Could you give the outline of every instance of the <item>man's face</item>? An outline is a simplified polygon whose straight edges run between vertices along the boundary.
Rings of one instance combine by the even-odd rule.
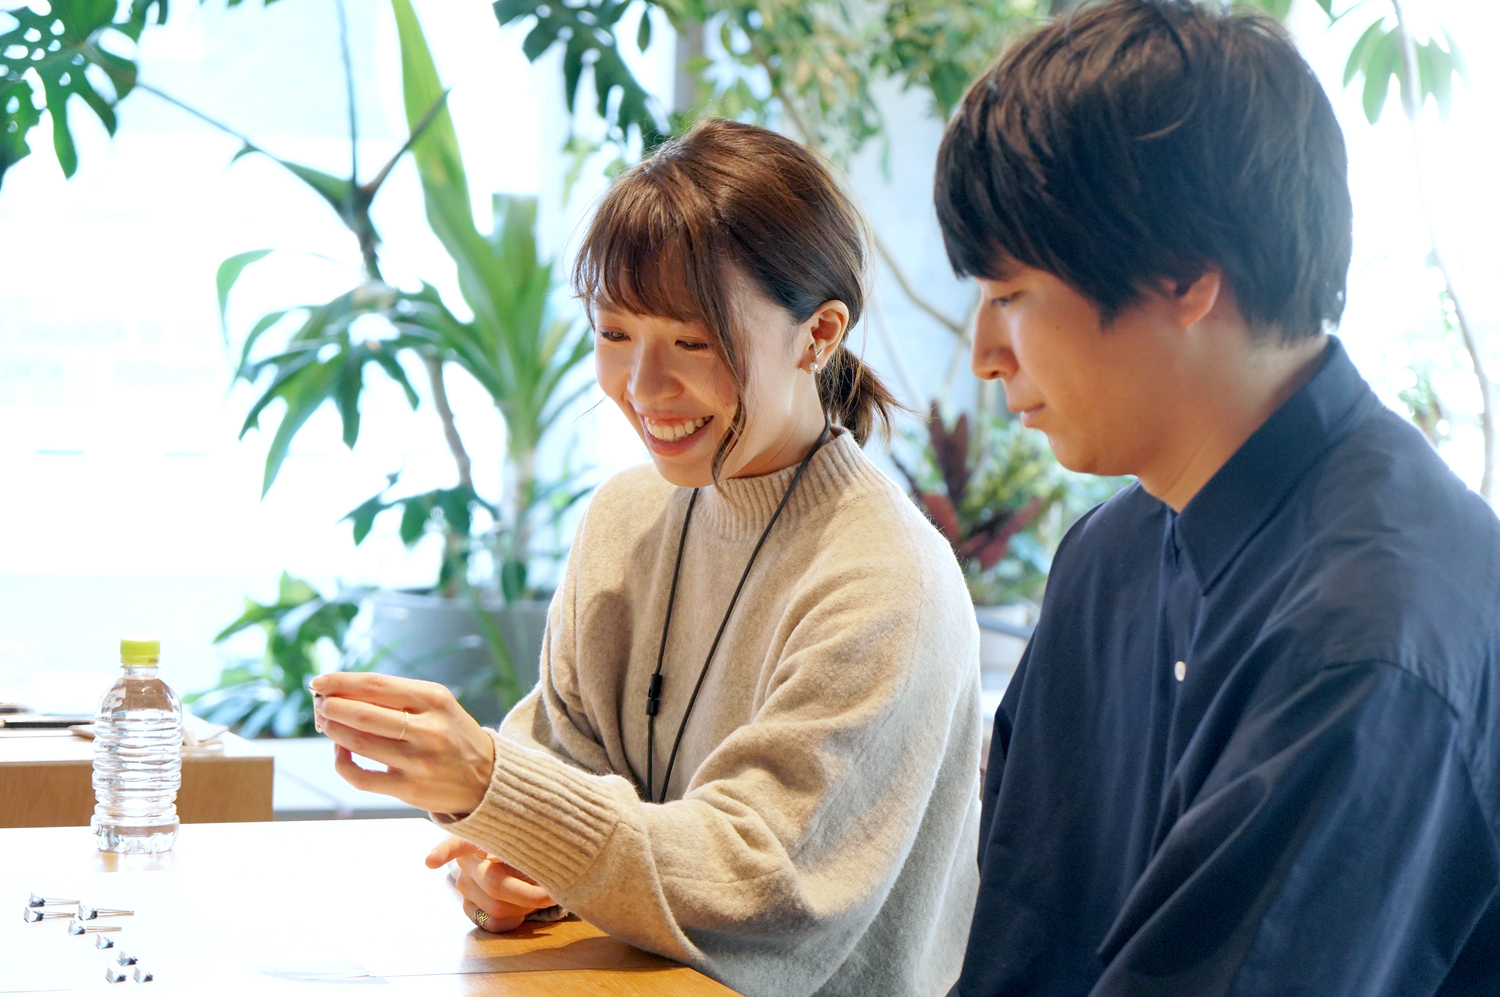
[[[1098,311],[1086,298],[1049,272],[1017,265],[1008,268],[1003,279],[979,279],[983,296],[975,320],[972,366],[978,378],[1002,380],[1008,406],[1027,426],[1045,432],[1058,462],[1071,470],[1102,475],[1139,473],[1174,433],[1162,414],[1162,392],[1170,390],[1181,330],[1172,320],[1175,306],[1170,299],[1153,293],[1125,310],[1105,330]]]

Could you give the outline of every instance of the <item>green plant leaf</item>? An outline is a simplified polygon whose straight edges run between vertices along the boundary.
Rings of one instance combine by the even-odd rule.
[[[1387,99],[1392,78],[1399,73],[1399,52],[1396,32],[1392,31],[1383,35],[1370,45],[1362,69],[1365,79],[1362,97],[1362,105],[1368,121],[1373,124],[1377,122],[1383,111]]]
[[[250,366],[249,356],[261,335],[277,324],[294,309],[285,309],[268,313],[260,318],[247,335],[243,345],[236,375],[244,377]]]
[[[586,64],[592,69],[596,109],[617,139],[622,140],[635,128],[647,149],[662,141],[664,124],[655,111],[649,96],[621,57],[613,28],[635,0],[587,0],[577,5],[533,0],[497,0],[492,7],[501,26],[530,17],[536,20],[523,43],[523,53],[533,62],[559,41],[564,45],[563,61],[565,98],[570,114],[575,107]],[[642,15],[642,26],[638,29],[637,44],[643,51],[650,38],[649,5]]]
[[[354,542],[357,546],[367,537],[373,526],[374,519],[388,507],[383,500],[384,490],[381,493],[367,500],[346,515],[344,519],[351,522]]]
[[[1351,49],[1344,68],[1343,84],[1346,88],[1364,68],[1370,46],[1378,39],[1386,36],[1383,18],[1377,18],[1360,36]]]
[[[346,218],[353,201],[354,183],[348,178],[337,177],[309,167],[274,156],[259,147],[249,145],[238,151],[231,161],[235,161],[253,153],[263,155],[285,168],[331,205],[341,218]]]
[[[424,534],[434,504],[430,494],[410,498],[394,504],[402,507],[402,515],[399,530],[399,534],[404,544],[409,547],[415,544]]]
[[[1249,0],[1249,5],[1259,9],[1265,12],[1278,20],[1285,20],[1290,11],[1293,0]],[[1327,0],[1330,4],[1331,0]]]
[[[1466,85],[1469,81],[1467,64],[1461,48],[1452,34],[1444,28],[1443,32],[1447,45],[1447,50],[1453,71]]]
[[[650,9],[648,5],[642,12],[640,17],[637,31],[636,42],[638,50],[643,53],[649,48],[652,38],[652,19],[650,15]]]
[[[528,571],[527,566],[522,560],[508,559],[503,563],[500,575],[501,588],[504,599],[510,604],[525,598]]]
[[[40,122],[41,111],[35,106],[31,87],[20,77],[10,80],[0,73],[0,181],[2,181],[6,170],[32,152],[26,140],[27,133]]]
[[[246,267],[270,255],[275,250],[264,249],[239,253],[228,258],[221,263],[216,273],[216,282],[221,326],[227,336],[226,312],[229,294]]]
[[[24,140],[25,132],[38,123],[34,90],[22,75],[32,71],[41,82],[44,103],[52,120],[54,151],[66,177],[73,176],[79,164],[68,116],[70,98],[78,97],[91,109],[112,136],[117,126],[114,105],[136,85],[136,65],[102,48],[99,40],[107,31],[116,30],[117,0],[55,0],[48,13],[41,14],[26,6],[4,11],[17,25],[0,36],[0,132],[6,136],[0,150],[0,171],[30,151]],[[100,94],[86,71],[91,66],[101,69],[113,93]]]
[[[340,367],[333,362],[308,364],[305,377],[297,381],[293,390],[283,395],[287,403],[287,407],[273,437],[267,456],[263,483],[262,498],[267,494],[279,473],[295,434],[313,413],[329,397]]]

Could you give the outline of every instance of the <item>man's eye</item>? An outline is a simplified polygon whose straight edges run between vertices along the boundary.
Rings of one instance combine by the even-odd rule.
[[[991,304],[1002,308],[1008,306],[1014,299],[1014,295],[1008,295],[1004,296],[999,296],[991,299]]]
[[[614,330],[598,330],[599,337],[611,342],[623,342],[627,338],[625,334]]]

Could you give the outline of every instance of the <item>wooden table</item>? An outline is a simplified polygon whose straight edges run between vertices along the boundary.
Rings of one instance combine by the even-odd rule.
[[[28,828],[0,830],[0,897],[7,912],[0,920],[0,993],[136,991],[133,979],[111,987],[103,972],[119,948],[136,956],[156,976],[150,988],[161,993],[342,995],[359,982],[386,984],[374,993],[482,997],[493,995],[664,995],[668,997],[731,997],[733,992],[693,970],[611,939],[581,920],[526,926],[511,935],[492,935],[469,924],[444,870],[426,870],[421,858],[445,835],[424,819],[185,825],[173,851],[157,856],[114,856],[97,853],[86,828]],[[19,911],[31,892],[135,911],[135,916],[98,922],[121,924],[116,949],[99,951],[92,936],[69,936],[66,919],[25,924]]]
[[[93,742],[64,730],[0,730],[0,827],[39,827],[87,825],[95,807],[92,779]],[[261,746],[225,732],[217,746],[183,750],[182,784],[177,796],[179,819],[184,823],[272,820],[273,756]]]

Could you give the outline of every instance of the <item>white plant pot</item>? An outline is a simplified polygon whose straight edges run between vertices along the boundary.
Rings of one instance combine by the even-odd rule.
[[[494,673],[494,661],[486,631],[470,601],[418,593],[388,590],[379,592],[371,600],[370,638],[373,652],[380,656],[374,671],[440,682],[458,693]],[[540,653],[548,606],[544,601],[526,601],[508,605],[485,603],[481,609],[497,627],[508,650],[522,693],[530,690],[537,683]],[[498,723],[505,713],[496,697],[470,696],[466,703],[477,720],[490,727]]]

